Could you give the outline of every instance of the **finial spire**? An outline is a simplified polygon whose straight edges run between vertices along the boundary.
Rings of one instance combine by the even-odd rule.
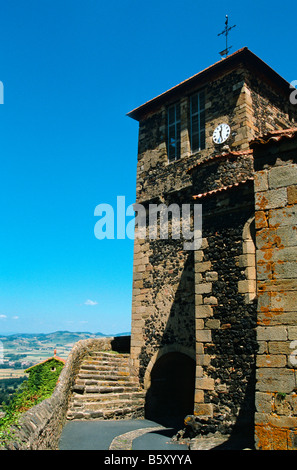
[[[225,35],[226,39],[226,48],[222,51],[218,53],[223,57],[225,55],[226,58],[232,46],[228,46],[228,34],[230,30],[236,26],[237,25],[234,25],[230,27],[228,25],[228,15],[226,15],[225,26],[224,30],[220,33],[219,32],[218,36],[223,35]]]

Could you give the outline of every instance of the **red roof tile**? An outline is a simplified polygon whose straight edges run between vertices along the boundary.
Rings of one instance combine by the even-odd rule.
[[[207,192],[192,196],[194,200],[195,199],[200,199],[204,197],[222,192],[242,185],[250,181],[252,181],[255,179],[252,177],[250,177],[242,181],[226,186],[215,189]]]
[[[257,138],[250,142],[250,148],[253,148],[258,145],[264,145],[275,142],[278,142],[285,139],[291,139],[297,136],[297,128],[295,127],[296,128],[291,128],[282,130],[272,131],[262,136]]]
[[[222,160],[230,158],[235,158],[238,156],[248,155],[252,155],[253,151],[251,150],[247,150],[243,151],[232,151],[220,154],[213,155],[209,158],[203,160],[196,163],[187,169],[187,173],[188,171],[189,173],[198,166],[205,165],[209,163],[211,163],[216,160]]]

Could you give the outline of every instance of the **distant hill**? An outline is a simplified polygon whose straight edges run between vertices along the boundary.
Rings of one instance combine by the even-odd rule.
[[[41,343],[48,342],[54,342],[71,343],[79,341],[83,339],[105,337],[128,336],[132,333],[127,332],[112,334],[105,334],[100,332],[96,333],[86,332],[56,331],[51,333],[18,333],[6,335],[0,335],[0,340],[9,341],[13,341],[23,339],[40,341]]]
[[[33,343],[31,342],[43,344],[54,343],[58,346],[59,345],[64,346],[67,344],[79,341],[83,339],[100,337],[104,337],[105,335],[101,333],[97,333],[93,334],[88,332],[79,332],[59,331],[49,333],[19,333],[11,335],[0,337],[2,341],[6,342]]]

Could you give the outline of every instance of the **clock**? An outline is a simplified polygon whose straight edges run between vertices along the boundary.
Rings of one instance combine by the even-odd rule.
[[[218,125],[214,131],[213,134],[213,139],[214,143],[218,144],[222,144],[223,143],[227,140],[230,135],[230,128],[228,124],[224,123]]]

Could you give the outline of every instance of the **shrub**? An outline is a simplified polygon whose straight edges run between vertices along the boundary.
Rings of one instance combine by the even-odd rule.
[[[10,426],[17,426],[20,415],[32,407],[45,399],[50,397],[54,390],[64,364],[54,359],[50,359],[29,369],[26,371],[29,375],[29,379],[23,382],[16,393],[12,396],[7,404],[3,406],[5,416],[0,421],[0,440],[6,439],[11,436]]]

